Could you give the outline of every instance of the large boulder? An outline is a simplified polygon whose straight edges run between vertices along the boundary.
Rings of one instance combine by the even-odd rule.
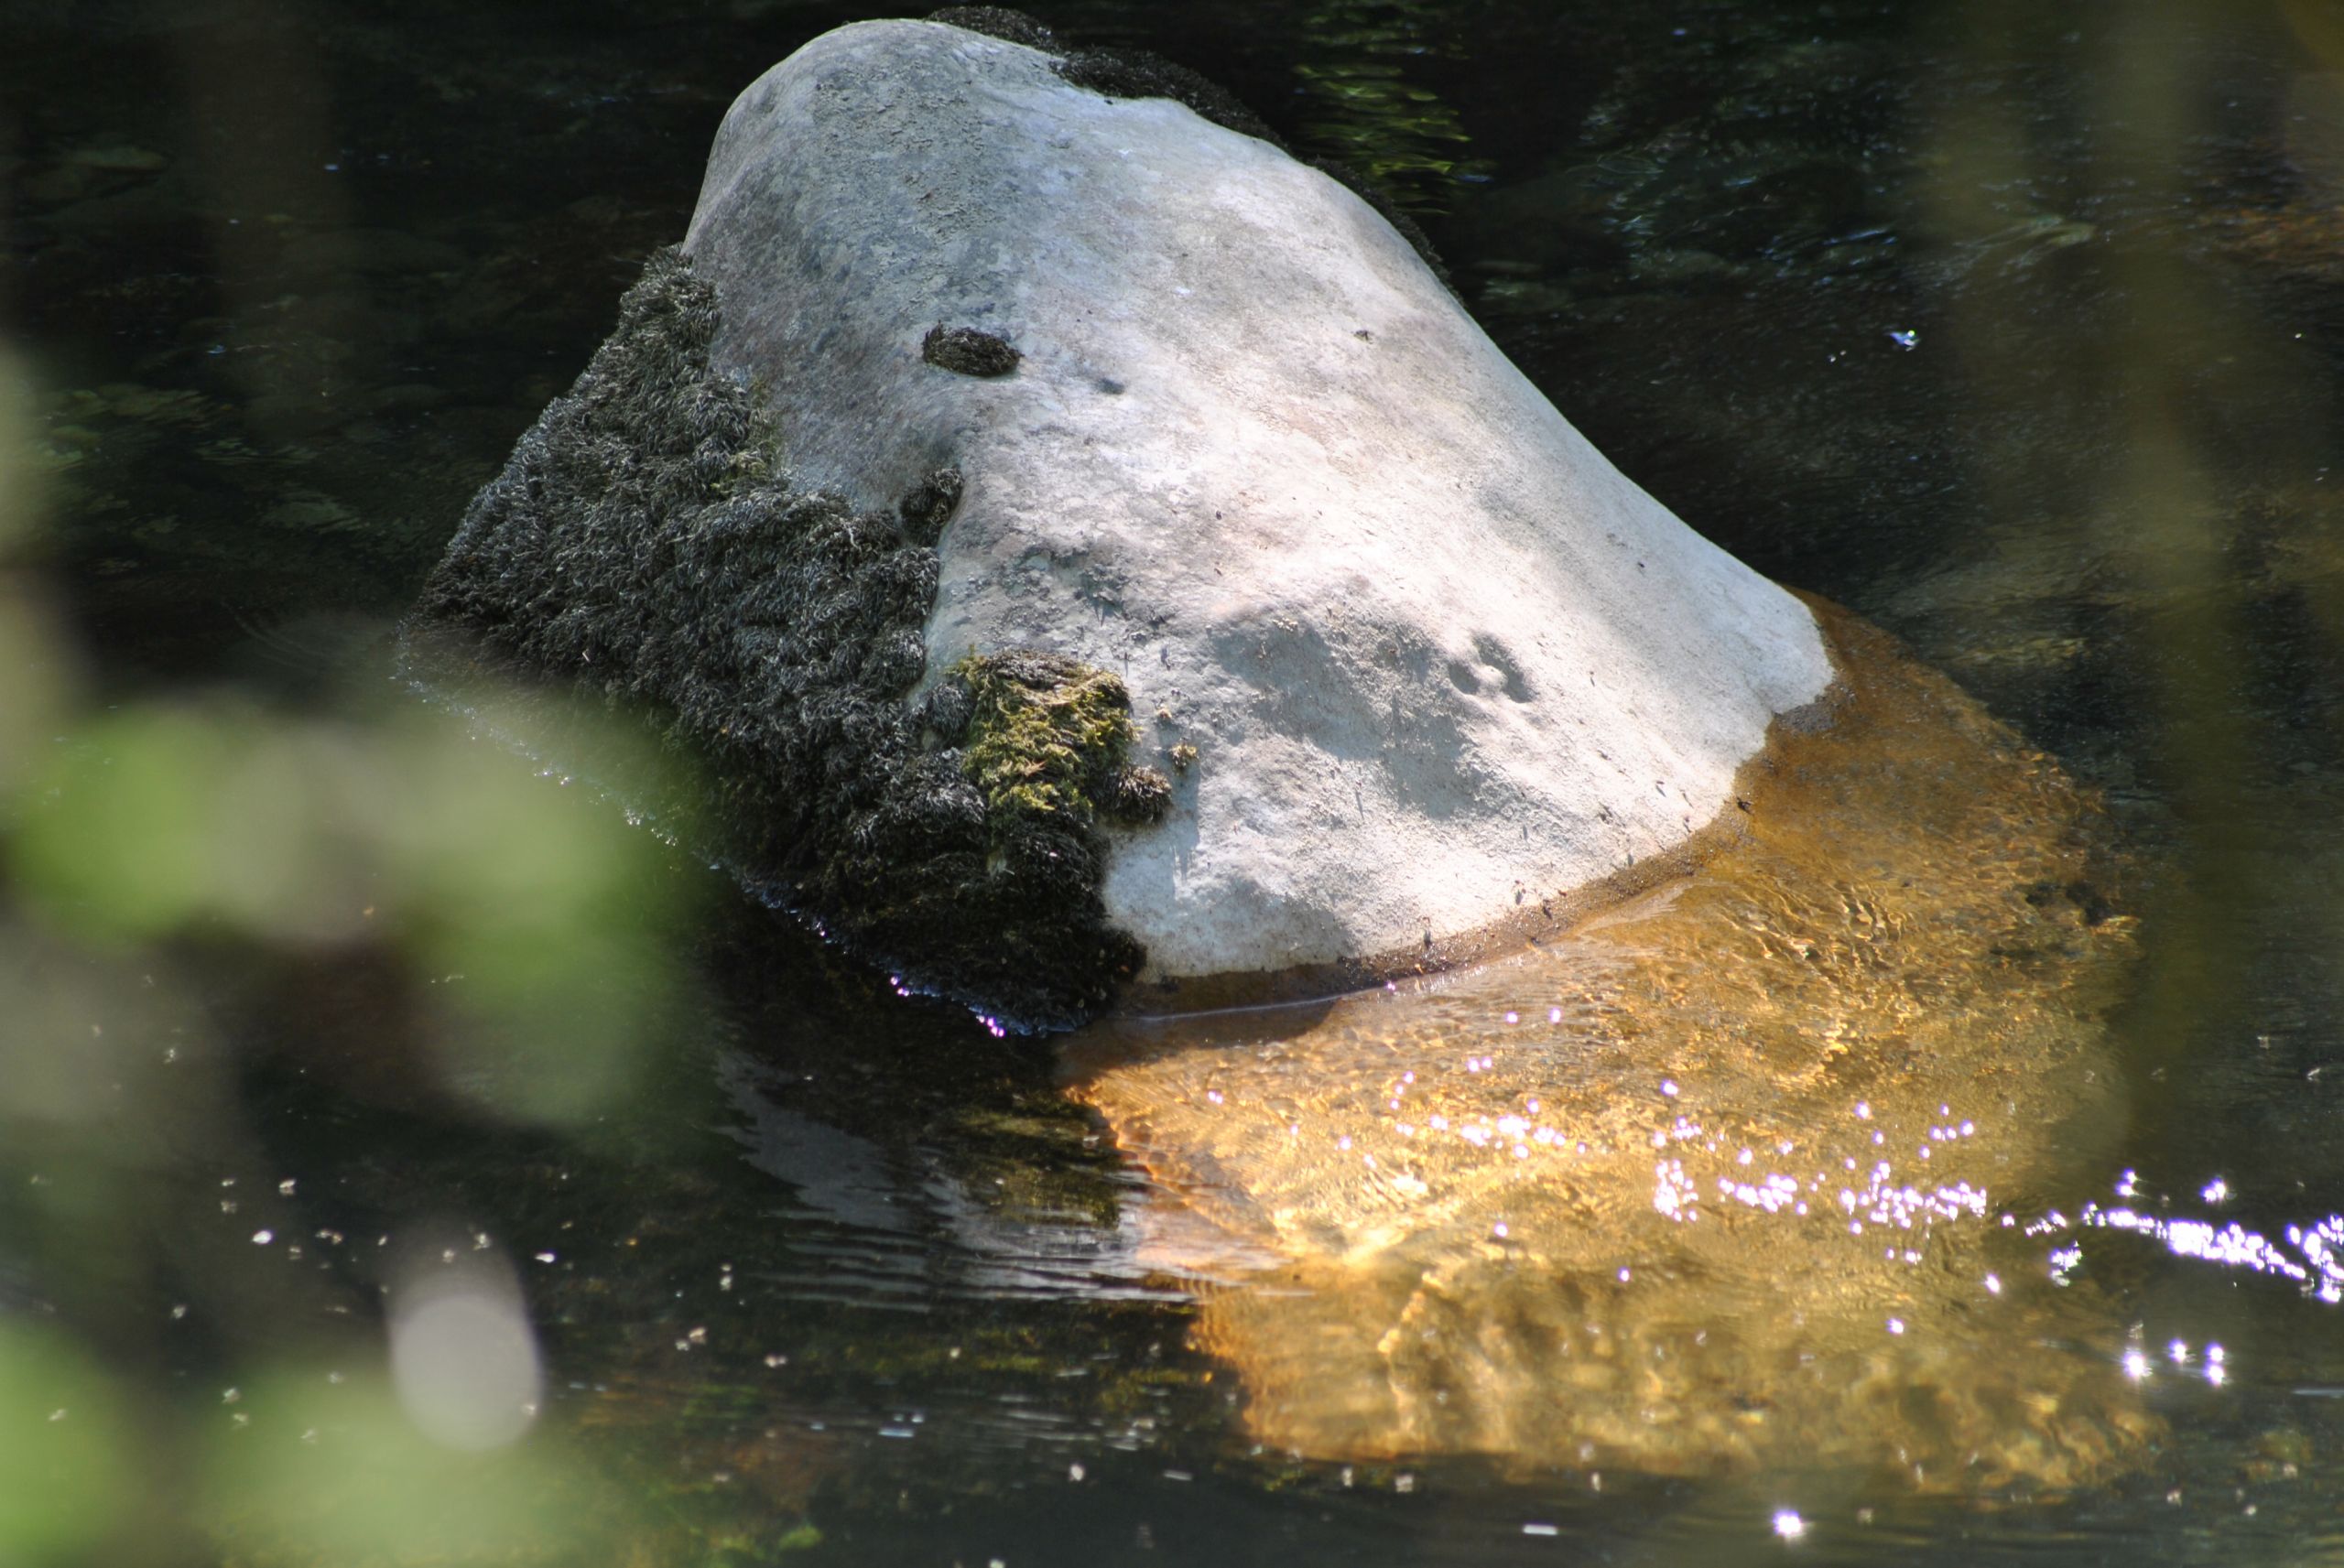
[[[1816,699],[1832,671],[1810,611],[1698,536],[1612,467],[1494,348],[1408,241],[1339,180],[1176,101],[1099,92],[1146,81],[955,25],[874,21],[819,37],[752,84],[725,117],[680,256],[656,261],[604,351],[468,514],[418,625],[469,628],[509,657],[646,706],[715,771],[717,816],[743,871],[906,978],[1029,1022],[1091,1011],[1124,980],[1199,981],[1345,964],[1352,975],[1422,961],[1457,936],[1559,916],[1576,893],[1680,849],[1723,809],[1774,716]]]

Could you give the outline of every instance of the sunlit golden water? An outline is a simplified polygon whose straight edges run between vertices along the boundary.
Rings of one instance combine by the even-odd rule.
[[[1156,1179],[1155,1260],[1199,1282],[1199,1343],[1243,1375],[1248,1426],[1264,1444],[1329,1459],[1480,1452],[1518,1464],[1696,1472],[1781,1465],[1882,1466],[1931,1490],[2024,1482],[2063,1487],[2107,1471],[2154,1430],[2121,1371],[2122,1326],[2046,1276],[2024,1223],[2117,1131],[2122,1108],[2101,1028],[2133,948],[2112,866],[2095,849],[2095,805],[1953,687],[1864,626],[1827,611],[1841,679],[1823,703],[1780,719],[1692,873],[1534,951],[1442,981],[1296,1009],[1101,1026],[1069,1051],[1075,1088]]]

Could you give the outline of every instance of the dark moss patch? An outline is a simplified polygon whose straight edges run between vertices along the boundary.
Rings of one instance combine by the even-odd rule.
[[[1051,53],[1059,52],[1055,35],[1050,28],[1028,14],[1011,8],[981,5],[950,5],[930,13],[926,20],[943,23]]]
[[[960,374],[986,378],[1004,376],[1015,372],[1023,355],[1003,337],[971,328],[949,328],[939,325],[931,329],[922,341],[922,358],[926,362]]]
[[[1111,815],[1127,823],[1143,824],[1160,821],[1169,807],[1171,797],[1170,783],[1159,771],[1143,766],[1131,766],[1119,771],[1108,780],[1108,797],[1102,807]]]
[[[932,471],[903,497],[898,505],[898,514],[907,535],[920,544],[936,544],[960,503],[965,489],[963,477],[957,467],[946,466]]]
[[[522,438],[505,470],[476,496],[407,629],[410,658],[429,678],[472,659],[556,682],[651,724],[693,767],[692,800],[639,802],[701,823],[745,881],[912,985],[956,997],[1026,1027],[1070,1023],[1097,1010],[1143,957],[1138,944],[1104,923],[1098,810],[1121,801],[1123,687],[1111,675],[1037,655],[996,654],[972,665],[957,724],[951,697],[913,707],[902,699],[923,675],[922,628],[936,598],[939,562],[925,530],[949,517],[958,483],[935,475],[896,514],[856,512],[837,496],[792,489],[754,389],[709,363],[720,304],[675,250],[656,255],[622,302],[620,324],[577,382]],[[953,746],[962,732],[991,747],[982,769]]]

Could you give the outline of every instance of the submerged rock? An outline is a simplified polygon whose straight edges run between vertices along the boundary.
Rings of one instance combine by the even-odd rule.
[[[1332,1460],[1481,1453],[1519,1466],[1680,1473],[1745,1469],[1883,1468],[1928,1491],[2074,1486],[2133,1462],[2160,1427],[2122,1373],[2123,1322],[2080,1281],[2053,1281],[2027,1222],[2076,1191],[2122,1127],[2104,1022],[2134,948],[2130,920],[2114,914],[2094,803],[1944,680],[1915,666],[1877,632],[1834,628],[1847,683],[1821,710],[1782,722],[1693,875],[1557,941],[1465,975],[1308,1008],[1096,1025],[1069,1047],[1070,1082],[1156,1178],[1145,1257],[1165,1272],[1205,1280],[1194,1336],[1245,1380],[1244,1422],[1261,1444]]]
[[[1830,670],[1809,611],[1700,538],[1611,467],[1493,348],[1405,238],[1337,180],[1166,97],[1186,81],[935,22],[846,27],[808,45],[743,93],[719,135],[680,260],[655,264],[613,341],[475,504],[427,596],[422,626],[467,628],[520,665],[646,708],[713,771],[715,816],[746,871],[910,982],[1039,1023],[1091,1011],[1134,972],[1168,984],[1338,965],[1337,979],[1446,962],[1463,934],[1552,928],[1590,886],[1659,865],[1720,814],[1774,716],[1820,694]],[[1004,752],[1039,713],[1065,719],[1080,754]]]

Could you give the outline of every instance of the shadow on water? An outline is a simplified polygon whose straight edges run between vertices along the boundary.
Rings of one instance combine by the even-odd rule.
[[[2344,633],[2335,392],[2344,357],[2344,34],[2303,0],[2108,12],[2002,4],[1519,6],[1479,0],[1062,6],[1062,30],[1157,49],[1224,77],[1299,146],[1377,169],[1431,229],[1490,332],[1628,472],[1745,559],[1889,627],[2024,740],[1884,654],[1859,671],[1937,719],[1881,740],[1877,772],[1824,767],[1852,725],[1783,740],[1813,765],[1752,789],[1747,840],[1682,887],[1548,953],[1308,1017],[1075,1044],[1078,1104],[1048,1043],[1008,1040],[830,959],[622,809],[392,688],[380,643],[474,488],[585,358],[645,254],[680,233],[712,126],[733,91],[850,5],[66,5],[16,0],[0,32],[0,300],[13,321],[0,452],[0,787],[9,889],[0,954],[0,1554],[50,1561],[707,1561],[1720,1562],[1794,1550],[1822,1561],[2338,1561],[2344,1346],[2339,1281]]]

